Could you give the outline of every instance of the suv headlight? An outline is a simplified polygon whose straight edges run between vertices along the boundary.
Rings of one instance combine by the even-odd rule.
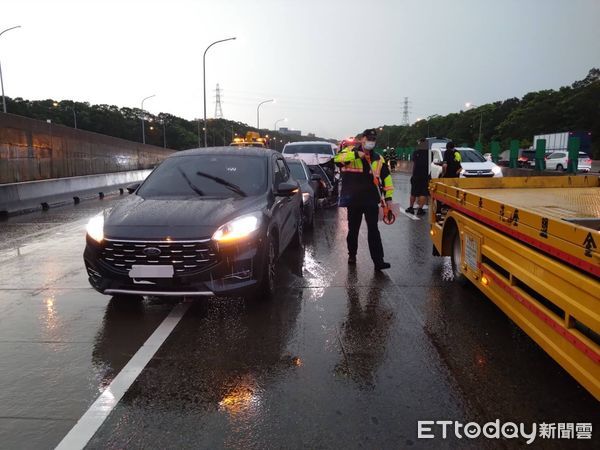
[[[232,220],[221,226],[217,230],[213,235],[212,239],[219,242],[227,242],[247,237],[260,228],[262,215],[260,212],[244,215]]]
[[[104,212],[103,212],[91,218],[88,222],[86,229],[88,236],[97,242],[101,243],[104,237],[103,229],[104,227]]]
[[[492,172],[496,175],[501,173],[502,171],[502,170],[499,166],[495,166],[492,168]]]

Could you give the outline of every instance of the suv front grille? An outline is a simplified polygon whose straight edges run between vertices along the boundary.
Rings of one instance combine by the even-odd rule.
[[[210,245],[210,240],[198,241],[167,241],[153,242],[131,241],[120,241],[106,240],[101,259],[116,271],[127,274],[133,265],[173,265],[175,274],[190,274],[204,270],[217,262],[216,254]]]
[[[464,174],[465,177],[493,177],[494,175],[492,171],[490,170],[466,170]]]

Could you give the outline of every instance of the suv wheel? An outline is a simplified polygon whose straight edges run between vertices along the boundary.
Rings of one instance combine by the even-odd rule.
[[[564,171],[564,168],[562,164],[557,164],[556,169],[558,171]]]

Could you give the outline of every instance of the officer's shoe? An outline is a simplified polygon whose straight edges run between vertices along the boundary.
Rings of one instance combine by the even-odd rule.
[[[391,266],[391,264],[387,262],[383,261],[376,263],[375,264],[375,270],[380,271],[380,270],[389,269]]]
[[[348,263],[349,265],[353,265],[356,264],[356,255],[349,255],[348,259]]]
[[[409,214],[414,214],[415,212],[414,208],[412,206],[410,207],[409,207],[404,211]]]

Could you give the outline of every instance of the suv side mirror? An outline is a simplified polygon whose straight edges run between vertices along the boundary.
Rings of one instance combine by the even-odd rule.
[[[129,194],[131,194],[133,193],[139,188],[140,184],[141,183],[135,183],[127,186],[126,188]]]
[[[312,174],[311,177],[311,181],[318,181],[322,180],[322,176],[318,174]]]
[[[289,197],[290,197],[299,192],[299,188],[297,184],[286,182],[281,182],[277,187],[277,189],[275,193],[276,196]]]

